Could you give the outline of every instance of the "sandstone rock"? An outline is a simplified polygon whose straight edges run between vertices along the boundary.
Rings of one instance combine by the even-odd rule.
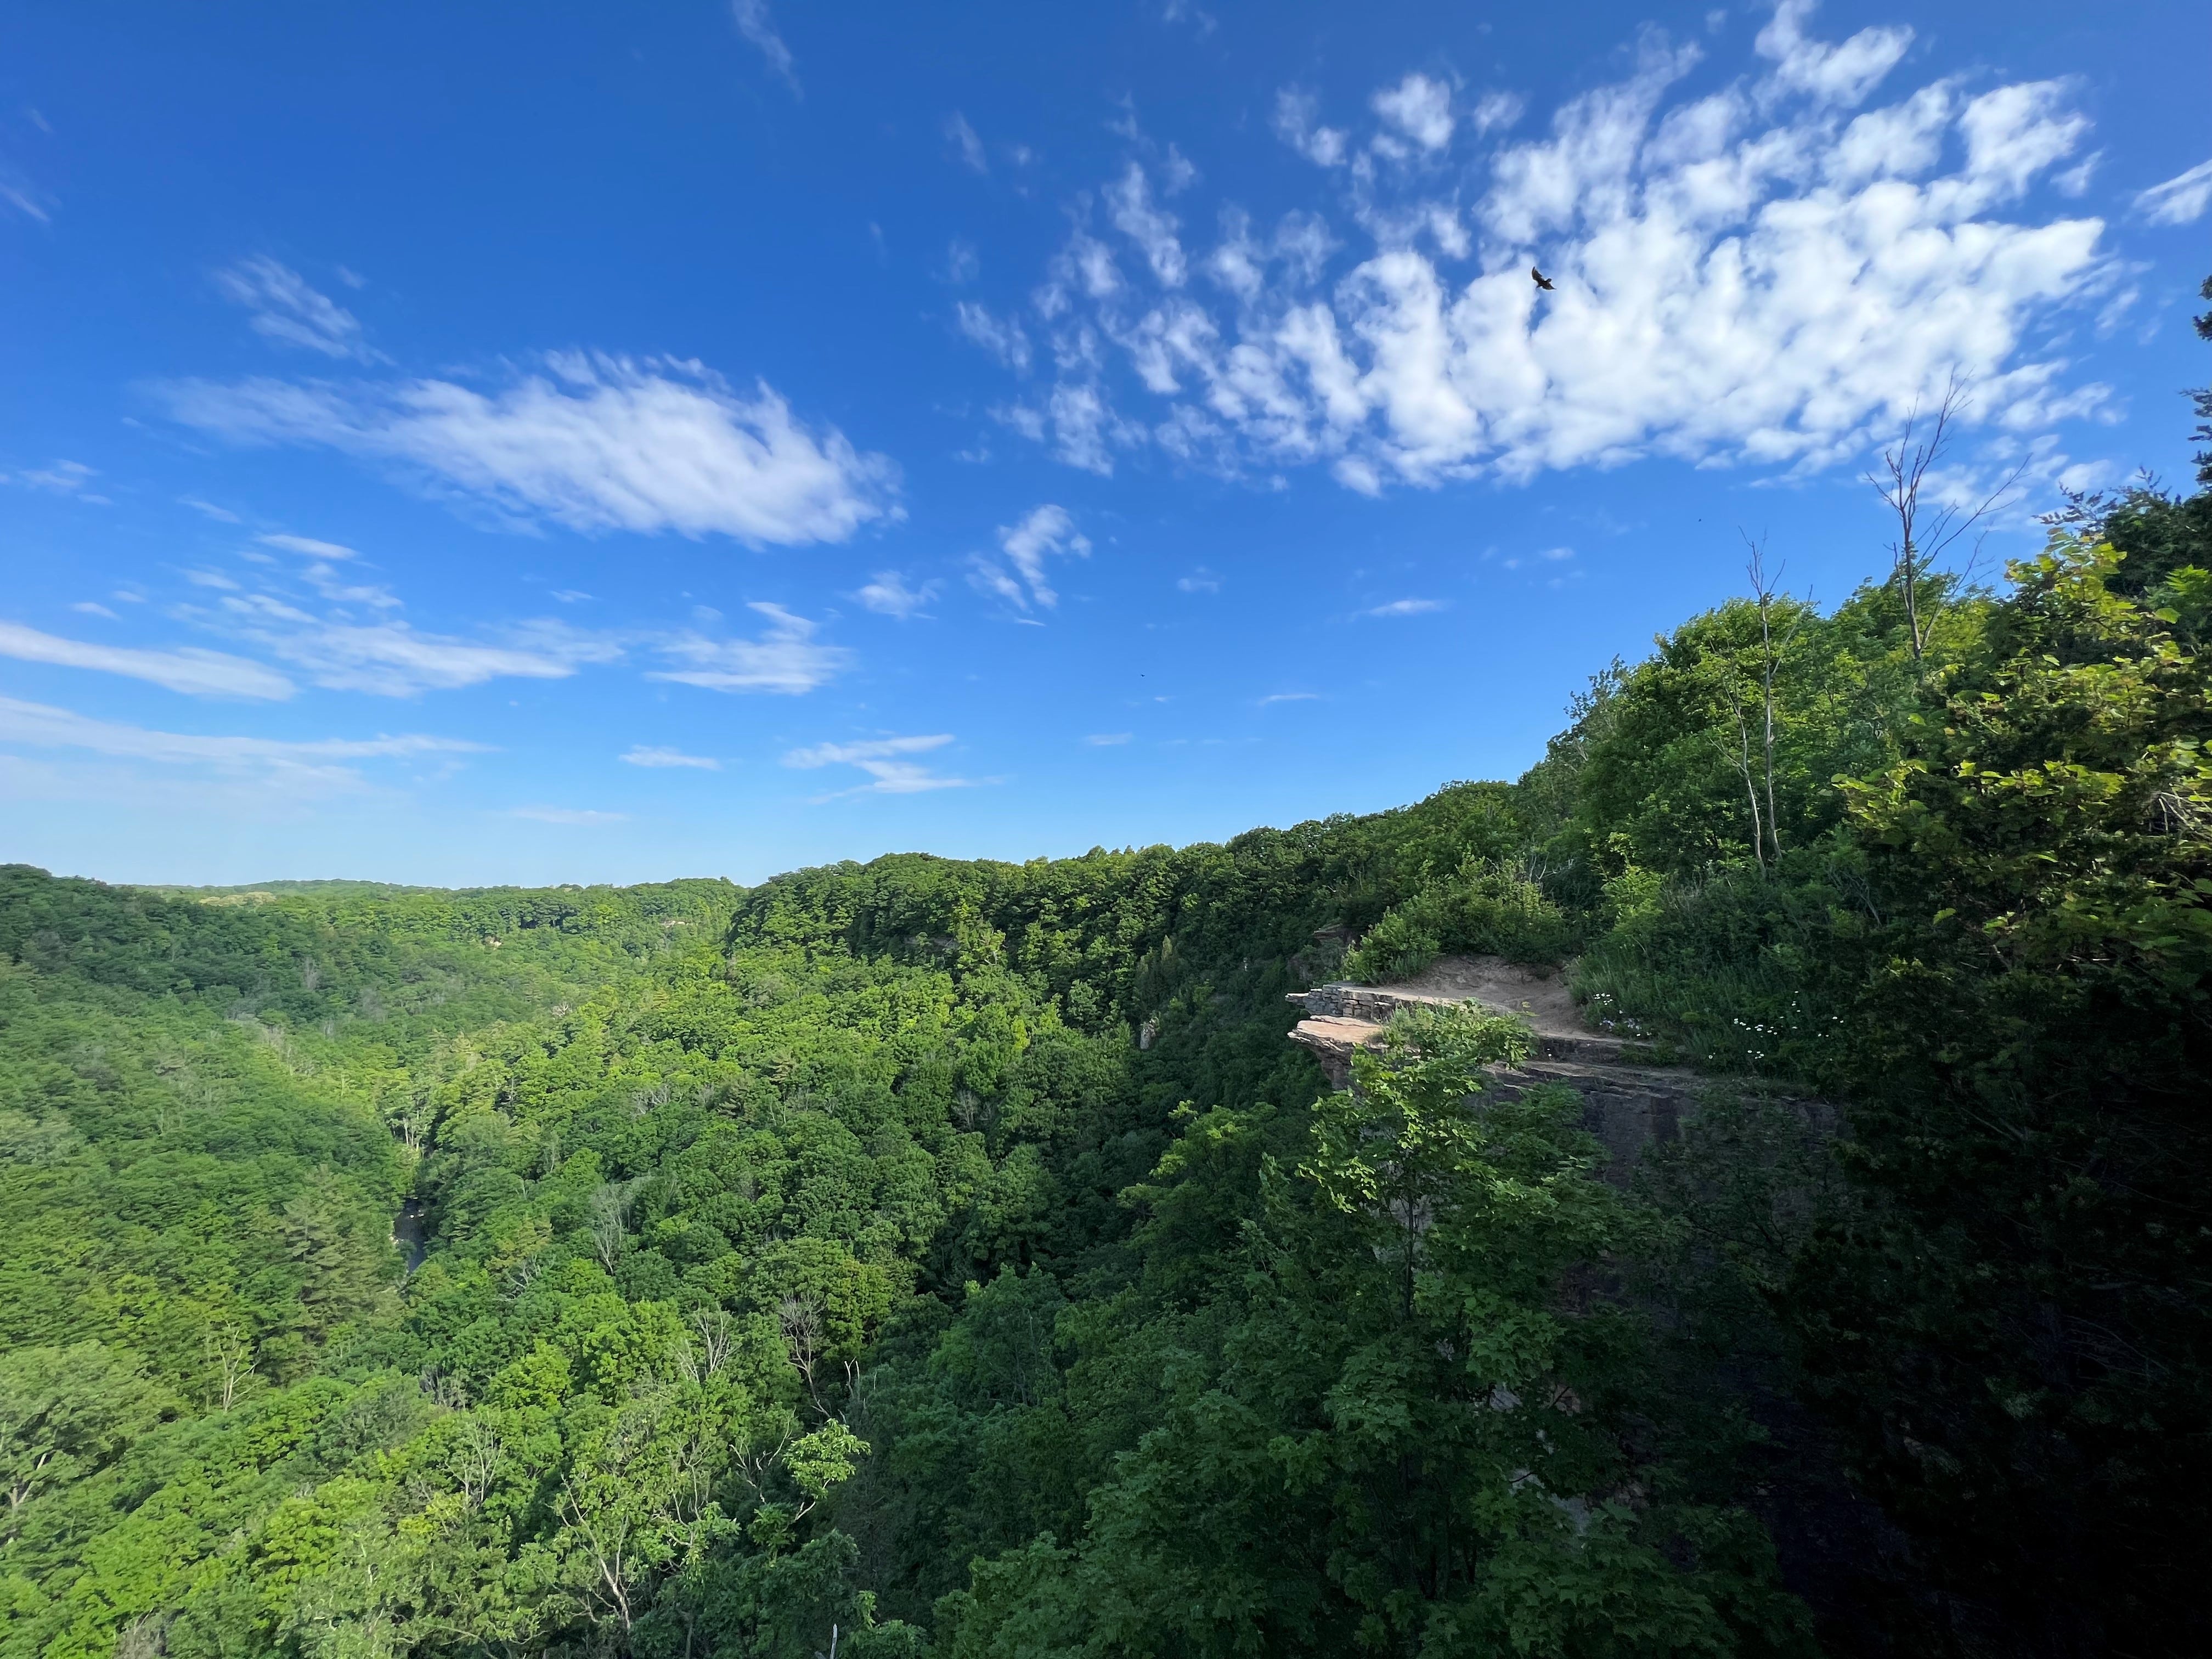
[[[1588,1029],[1561,975],[1540,975],[1496,958],[1446,958],[1404,983],[1376,987],[1335,981],[1288,997],[1307,1012],[1290,1036],[1312,1051],[1334,1087],[1349,1086],[1352,1054],[1362,1046],[1379,1046],[1390,1018],[1402,1007],[1471,1004],[1527,1020],[1535,1034],[1534,1053],[1520,1068],[1492,1067],[1499,1091],[1510,1096],[1540,1084],[1563,1084],[1577,1091],[1584,1103],[1584,1127],[1608,1149],[1608,1178],[1624,1183],[1646,1146],[1673,1140],[1681,1122],[1714,1087],[1745,1087],[1744,1080],[1718,1079],[1683,1068],[1634,1064],[1622,1039]]]

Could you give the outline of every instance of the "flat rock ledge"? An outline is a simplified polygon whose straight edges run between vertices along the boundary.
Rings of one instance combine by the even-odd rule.
[[[1608,1152],[1608,1178],[1624,1182],[1647,1146],[1669,1142],[1718,1080],[1687,1069],[1630,1064],[1624,1040],[1587,1029],[1562,977],[1540,975],[1496,958],[1446,958],[1405,983],[1373,987],[1335,981],[1288,997],[1306,1012],[1290,1037],[1311,1051],[1334,1087],[1349,1086],[1352,1055],[1359,1048],[1379,1046],[1389,1018],[1401,1008],[1474,1004],[1488,1011],[1523,1018],[1535,1032],[1534,1052],[1521,1067],[1492,1067],[1498,1089],[1510,1097],[1539,1085],[1563,1084],[1578,1091],[1584,1102],[1584,1126]]]

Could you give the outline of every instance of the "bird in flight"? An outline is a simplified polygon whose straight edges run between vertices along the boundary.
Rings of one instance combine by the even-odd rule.
[[[1555,284],[1543,275],[1540,269],[1532,265],[1530,274],[1537,288],[1545,291],[1554,291]]]

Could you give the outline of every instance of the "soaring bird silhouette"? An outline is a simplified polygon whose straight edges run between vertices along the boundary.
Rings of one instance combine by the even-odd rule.
[[[1547,291],[1554,291],[1555,284],[1545,276],[1540,269],[1532,265],[1530,274],[1538,289]]]

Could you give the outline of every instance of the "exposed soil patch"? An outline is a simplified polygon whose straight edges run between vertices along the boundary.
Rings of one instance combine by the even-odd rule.
[[[1497,1012],[1516,1014],[1527,1019],[1539,1035],[1564,1037],[1583,1036],[1589,1033],[1562,972],[1534,969],[1493,957],[1443,957],[1416,976],[1372,989],[1405,1000],[1425,999],[1475,1002]]]

